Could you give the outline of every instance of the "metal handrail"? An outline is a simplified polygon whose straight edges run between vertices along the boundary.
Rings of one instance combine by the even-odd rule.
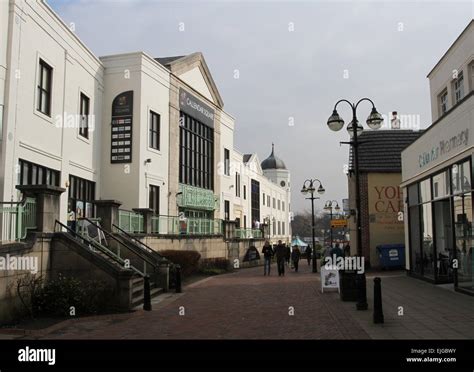
[[[88,244],[92,245],[117,263],[121,265],[125,268],[124,263],[125,265],[125,260],[122,259],[116,254],[96,241],[89,239],[84,236],[77,233],[59,221],[55,219],[55,232],[56,230],[56,225],[59,225],[64,228],[75,237],[79,238]],[[129,268],[136,273],[143,277],[147,275],[136,268],[132,265],[130,265]]]
[[[97,224],[93,221],[86,217],[81,218],[87,221],[92,224],[101,231],[108,237],[120,244],[121,246],[126,248],[127,250],[131,251],[135,254],[138,255],[138,254],[125,244],[115,237],[109,232],[99,225]],[[141,258],[145,261],[149,263],[151,266],[156,267],[156,264],[147,257],[139,257]],[[146,272],[146,265],[144,271]]]
[[[2,235],[1,240],[10,241],[16,241],[24,239],[27,235],[27,230],[36,228],[36,199],[34,198],[25,196],[21,201],[15,202],[12,201],[8,202],[0,202],[0,212],[2,215]]]
[[[150,253],[155,254],[159,256],[164,260],[168,261],[165,257],[158,252],[153,250],[144,243],[138,239],[134,237],[130,234],[118,226],[114,224],[111,225],[115,228],[121,233],[131,240],[137,243],[145,250]]]

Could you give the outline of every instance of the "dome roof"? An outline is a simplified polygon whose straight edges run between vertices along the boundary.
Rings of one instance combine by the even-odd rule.
[[[262,170],[271,169],[287,169],[284,162],[280,159],[274,155],[274,145],[272,142],[272,151],[269,157],[266,159],[262,161],[261,166]]]

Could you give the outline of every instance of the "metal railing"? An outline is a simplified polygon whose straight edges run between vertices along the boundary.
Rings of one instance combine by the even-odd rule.
[[[119,210],[119,227],[123,230],[129,233],[144,233],[144,218],[141,214],[131,211],[123,210]]]
[[[27,232],[30,229],[36,229],[36,199],[34,198],[28,197],[19,202],[0,202],[0,223],[1,230],[0,232],[1,242],[15,242],[26,238]]]
[[[151,225],[152,225],[152,234],[167,234],[174,235],[178,234],[183,235],[220,235],[223,233],[222,226],[222,220],[218,219],[209,219],[190,217],[186,217],[184,218],[176,216],[171,216],[161,215],[152,217]]]
[[[243,239],[258,239],[263,237],[263,232],[259,229],[253,229],[249,228],[245,229],[241,228],[235,230],[236,238]]]

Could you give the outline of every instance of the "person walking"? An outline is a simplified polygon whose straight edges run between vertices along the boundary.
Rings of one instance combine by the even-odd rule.
[[[308,265],[308,267],[311,263],[312,255],[312,251],[311,246],[308,245],[306,248],[305,253],[306,253],[306,257]]]
[[[300,251],[298,246],[296,244],[293,248],[291,255],[291,259],[292,259],[295,272],[298,272],[298,266],[301,255],[301,251]]]
[[[287,245],[286,248],[286,253],[285,258],[287,266],[290,266],[291,253],[291,249],[289,245]]]
[[[285,272],[285,262],[287,250],[285,246],[280,239],[275,249],[275,253],[277,260],[278,275],[280,276],[284,276]]]
[[[270,244],[268,240],[266,240],[262,250],[262,254],[264,255],[264,276],[269,275],[270,275],[272,256],[273,258],[274,253],[273,249]]]

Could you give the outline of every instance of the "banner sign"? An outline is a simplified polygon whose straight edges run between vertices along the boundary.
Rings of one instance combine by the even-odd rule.
[[[335,219],[331,220],[331,228],[334,228],[347,227],[348,221],[347,223],[347,219]]]
[[[111,138],[111,163],[132,163],[132,139],[133,117],[133,91],[125,91],[114,98],[112,105]]]
[[[214,129],[214,117],[215,113],[213,109],[190,93],[181,88],[180,87],[179,94],[179,106],[181,111],[189,115],[195,119],[208,126]]]
[[[340,292],[339,281],[339,271],[335,268],[333,268],[329,269],[324,266],[322,266],[320,270],[321,274],[321,292],[323,293],[325,288],[329,288],[336,289]]]

